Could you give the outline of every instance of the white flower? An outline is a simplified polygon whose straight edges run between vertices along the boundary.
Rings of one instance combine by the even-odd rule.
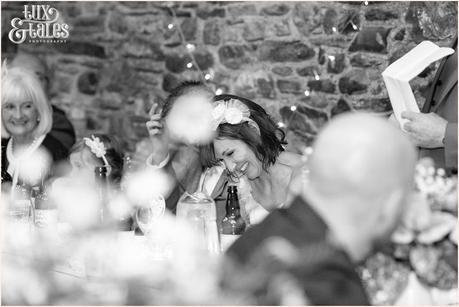
[[[95,154],[97,158],[102,158],[105,156],[106,152],[106,150],[104,144],[100,141],[101,140],[97,137],[92,136],[92,139],[86,138],[84,138],[85,143],[91,150],[91,152]]]
[[[213,122],[213,127],[215,131],[220,124],[227,123],[233,125],[240,124],[246,122],[257,130],[258,134],[261,134],[258,126],[250,117],[250,112],[249,108],[240,101],[235,99],[230,99],[227,101],[221,101],[216,104],[212,112]]]
[[[214,120],[219,121],[222,119],[225,113],[226,108],[225,104],[219,104],[213,109],[212,114],[212,118],[213,116]]]
[[[232,124],[232,125],[241,123],[243,116],[242,112],[238,109],[233,107],[229,108],[228,108],[225,113],[225,119],[227,123]]]

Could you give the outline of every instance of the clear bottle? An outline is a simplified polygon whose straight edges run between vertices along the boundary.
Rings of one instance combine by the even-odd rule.
[[[57,209],[53,202],[49,199],[46,191],[44,185],[39,185],[32,188],[31,196],[31,200],[33,209],[33,219],[35,226],[41,228],[53,226],[57,226]]]
[[[220,231],[221,247],[222,253],[246,230],[246,224],[240,213],[240,206],[238,198],[237,190],[237,186],[232,185],[228,187],[228,191],[226,205],[226,214],[222,221]]]
[[[95,167],[95,182],[97,186],[100,206],[100,219],[101,223],[103,223],[107,222],[107,217],[108,212],[107,208],[108,200],[108,177],[107,179],[108,168],[105,166],[98,166],[100,167]]]
[[[126,190],[130,179],[131,179],[134,168],[131,156],[129,153],[126,153],[123,158],[123,173],[120,186],[122,191]]]

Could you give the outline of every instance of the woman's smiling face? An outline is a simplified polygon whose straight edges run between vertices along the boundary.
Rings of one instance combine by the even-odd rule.
[[[246,175],[249,180],[253,180],[259,177],[262,171],[262,163],[256,156],[252,149],[247,144],[240,140],[225,138],[219,138],[214,140],[213,144],[216,158],[224,163],[227,170],[232,173],[235,177],[239,177]]]
[[[14,99],[14,100],[6,102],[2,104],[2,118],[4,125],[5,129],[14,137],[22,137],[26,136],[31,135],[38,124],[39,117],[39,113],[33,102],[27,99]]]

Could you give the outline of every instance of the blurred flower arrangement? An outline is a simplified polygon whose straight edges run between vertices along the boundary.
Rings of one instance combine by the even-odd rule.
[[[10,225],[6,238],[7,252],[3,251],[2,284],[2,305],[252,305],[261,303],[271,305],[306,305],[308,301],[294,275],[304,259],[299,257],[300,253],[292,247],[280,250],[286,243],[282,242],[271,242],[256,254],[248,266],[240,267],[224,257],[219,258],[211,257],[206,251],[199,249],[192,231],[173,217],[166,215],[155,227],[153,231],[156,235],[150,238],[139,236],[126,237],[101,229],[78,233],[60,229],[58,237],[47,231],[36,231],[32,234],[25,228]],[[168,252],[159,254],[159,248]]]
[[[458,223],[457,214],[458,207],[457,192],[457,176],[447,177],[443,168],[435,169],[433,161],[429,159],[422,159],[417,163],[415,177],[415,189],[409,201],[401,223],[392,236],[389,244],[383,246],[379,252],[369,258],[361,267],[360,272],[372,303],[376,305],[391,305],[399,303],[418,303],[422,300],[426,303],[437,303],[446,304],[457,303],[457,227]]]
[[[240,279],[230,283],[224,282],[225,270],[232,265],[227,259],[210,255],[207,250],[202,248],[201,239],[188,225],[166,212],[161,218],[156,219],[147,236],[135,235],[134,231],[122,231],[115,229],[109,224],[101,224],[98,218],[98,198],[94,185],[88,179],[72,183],[67,180],[55,181],[49,192],[49,201],[58,202],[59,222],[38,227],[26,219],[19,220],[7,215],[7,206],[3,207],[6,224],[2,222],[2,305],[236,305],[250,305],[259,302],[287,305],[304,305],[307,301],[293,276],[284,273],[272,281],[270,273],[282,271],[286,267],[291,267],[291,256],[286,255],[291,248],[279,245],[279,241],[256,257],[253,274],[247,274],[247,269],[237,267]],[[161,174],[154,174],[150,179],[140,172],[131,174],[124,191],[113,193],[108,208],[113,216],[123,216],[131,211],[133,204],[146,200],[152,191],[152,184],[164,179]],[[11,200],[7,194],[2,194],[2,203],[8,204]],[[276,291],[259,292],[267,287]]]

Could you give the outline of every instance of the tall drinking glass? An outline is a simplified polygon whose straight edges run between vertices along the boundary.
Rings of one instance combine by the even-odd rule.
[[[207,195],[201,192],[197,192],[193,194],[185,193],[180,199],[177,205],[177,218],[184,220],[192,227],[200,239],[202,246],[208,250],[210,254],[217,255],[220,253],[219,233],[218,232],[216,220],[216,209],[214,200]]]
[[[9,211],[8,209],[9,216],[14,222],[27,223],[32,223],[32,213],[31,215],[32,205],[30,200],[30,196],[28,191],[24,186],[19,185],[11,192],[11,197],[9,203]]]

